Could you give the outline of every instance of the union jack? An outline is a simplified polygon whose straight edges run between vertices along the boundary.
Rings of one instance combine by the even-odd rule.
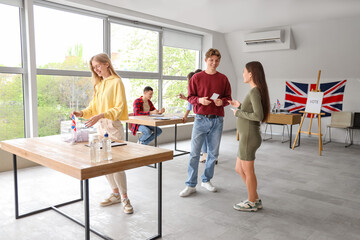
[[[308,92],[316,89],[316,84],[298,83],[296,82],[286,81],[285,105],[284,108],[288,110],[292,113],[299,113],[299,111],[304,111],[306,106],[307,96]],[[331,116],[331,112],[336,111],[342,111],[343,103],[343,99],[345,87],[347,80],[325,83],[320,84],[319,88],[324,94],[321,112],[325,113],[325,117],[327,116]]]

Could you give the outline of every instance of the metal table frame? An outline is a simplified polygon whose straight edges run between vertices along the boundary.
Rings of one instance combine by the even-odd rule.
[[[289,139],[284,141],[282,138],[282,143],[284,143],[288,141],[290,142],[289,144],[289,148],[292,148],[292,128],[294,124],[287,124],[271,123],[265,123],[269,125],[270,125],[270,129],[272,124],[273,125],[284,126],[282,127],[290,125],[290,134],[288,131],[289,137]],[[266,130],[267,126],[266,125],[265,131],[265,135],[263,141],[266,141],[272,139],[272,129],[271,132],[271,136],[270,138],[266,138]],[[301,135],[299,135],[298,144],[294,146],[297,147],[301,146],[300,145]],[[284,128],[283,130],[283,136],[284,134]]]
[[[80,183],[80,198],[52,206],[36,210],[23,214],[19,214],[18,178],[17,173],[17,156],[13,153],[13,161],[14,181],[15,203],[15,218],[18,219],[33,215],[39,213],[50,210],[53,210],[58,213],[62,215],[81,226],[85,228],[85,239],[88,240],[90,239],[90,232],[92,232],[98,236],[102,238],[108,240],[113,239],[94,229],[90,228],[90,222],[89,199],[89,179],[81,180]],[[85,224],[67,214],[58,208],[64,206],[84,200]],[[157,239],[162,237],[162,162],[159,162],[158,175],[158,233],[148,239]]]
[[[181,150],[182,149],[177,149],[177,124],[174,124],[175,126],[174,147],[174,151],[180,152],[182,152],[178,154],[174,154],[173,157],[176,157],[191,153],[189,151]],[[157,126],[154,126],[154,132],[155,136],[154,141],[154,146],[156,147],[158,146],[157,141]],[[126,122],[126,139],[124,140],[128,141],[129,133],[128,126],[129,128],[128,122]],[[154,168],[156,168],[156,162],[154,165]],[[148,166],[151,167],[153,166]],[[143,123],[142,125],[144,125]]]

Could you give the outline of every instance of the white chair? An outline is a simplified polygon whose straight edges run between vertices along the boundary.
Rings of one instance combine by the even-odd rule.
[[[331,128],[338,128],[346,130],[345,143],[346,145],[348,136],[349,136],[350,139],[350,130],[349,128],[353,126],[353,113],[351,112],[332,112],[331,117],[331,122],[327,127],[324,138],[323,143],[324,145],[331,142]],[[327,143],[326,140],[327,133],[329,130],[329,140]]]

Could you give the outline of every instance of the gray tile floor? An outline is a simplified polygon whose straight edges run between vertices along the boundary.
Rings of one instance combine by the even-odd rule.
[[[187,168],[188,154],[163,164],[163,239],[283,239],[305,239],[309,240],[336,239],[360,239],[360,146],[356,145],[346,150],[341,143],[331,143],[324,146],[323,156],[318,156],[317,140],[302,137],[301,147],[294,150],[289,149],[288,143],[281,144],[279,135],[263,143],[257,154],[256,167],[259,193],[263,201],[264,208],[255,213],[246,213],[233,210],[231,205],[247,198],[245,186],[234,170],[237,145],[234,132],[226,132],[223,136],[221,145],[219,163],[216,167],[213,183],[218,189],[217,193],[208,192],[199,186],[196,193],[187,198],[181,198],[177,195],[184,187],[184,182],[187,176]],[[116,239],[145,239],[157,233],[157,170],[146,167],[127,171],[129,195],[135,210],[135,214],[129,215],[124,214],[120,205],[115,205],[104,208],[98,207],[98,202],[109,193],[109,188],[104,176],[90,180],[91,226]],[[13,172],[0,173],[0,239],[10,240],[15,239],[52,239],[84,239],[84,229],[54,211],[49,211],[21,219],[15,221],[14,212]],[[33,167],[19,171],[19,185],[21,208],[22,213],[31,210],[73,199],[79,196],[79,181],[43,167]],[[78,219],[83,219],[82,202],[60,208]],[[189,149],[189,141],[179,142],[179,148]],[[96,235],[91,234],[91,239],[99,239]],[[201,163],[200,172],[205,167]],[[172,147],[170,144],[161,147]]]

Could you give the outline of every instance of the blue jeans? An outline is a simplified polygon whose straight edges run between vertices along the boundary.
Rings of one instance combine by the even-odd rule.
[[[194,124],[192,132],[191,145],[191,150],[190,157],[188,165],[188,178],[186,182],[185,182],[187,186],[194,187],[197,185],[198,171],[200,152],[202,146],[206,138],[208,146],[207,159],[205,164],[205,168],[204,172],[201,177],[202,182],[208,182],[213,178],[216,159],[217,159],[219,154],[219,150],[223,127],[223,117],[221,117],[210,119],[205,117],[201,115],[196,115]]]
[[[142,136],[139,139],[140,143],[146,145],[148,145],[153,139],[154,141],[155,135],[154,133],[155,127],[151,126],[148,126],[140,125],[138,129],[138,131],[140,131],[142,132]],[[156,127],[157,134],[158,137],[162,132],[162,130],[158,127]]]
[[[201,151],[203,153],[207,153],[207,141],[205,137],[205,140],[202,146]]]

